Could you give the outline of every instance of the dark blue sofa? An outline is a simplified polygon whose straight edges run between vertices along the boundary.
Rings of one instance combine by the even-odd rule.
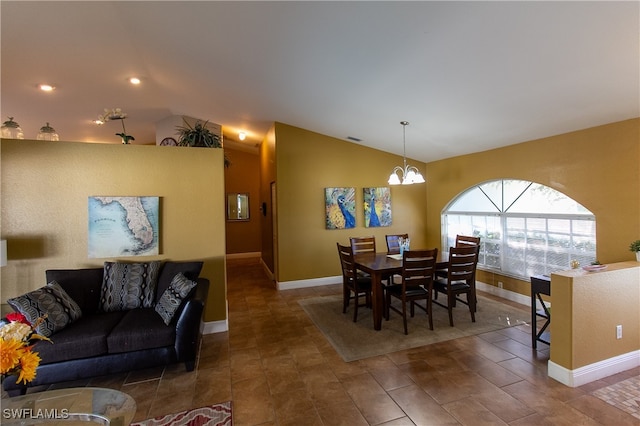
[[[153,308],[142,308],[113,312],[99,312],[101,286],[103,279],[103,268],[46,271],[47,283],[55,280],[82,309],[82,317],[49,337],[54,343],[43,341],[37,343],[34,348],[42,360],[37,370],[36,378],[27,386],[39,386],[109,374],[119,373],[178,362],[184,362],[188,372],[194,369],[199,345],[201,321],[209,286],[209,279],[198,277],[203,262],[165,262],[161,267],[158,280],[156,301],[170,284],[173,277],[179,272],[198,283],[181,305],[170,324],[166,325]],[[26,392],[26,386],[16,383],[17,376],[8,376],[3,382],[3,388],[12,396]]]

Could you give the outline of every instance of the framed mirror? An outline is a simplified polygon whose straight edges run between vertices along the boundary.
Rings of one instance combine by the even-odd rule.
[[[227,220],[232,221],[245,221],[249,220],[249,193],[227,193]]]

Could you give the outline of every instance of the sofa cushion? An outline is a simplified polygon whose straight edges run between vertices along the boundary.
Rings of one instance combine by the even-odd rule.
[[[103,281],[104,270],[102,266],[98,268],[76,269],[52,269],[46,271],[46,282],[57,281],[60,285],[67,293],[80,307],[84,315],[91,314],[98,312],[101,286]]]
[[[50,337],[53,343],[45,341],[38,342],[34,347],[34,351],[38,353],[41,359],[41,364],[47,364],[102,355],[108,353],[107,341],[107,337],[109,333],[120,321],[125,316],[125,312],[113,312],[109,313],[102,313],[91,315],[84,315],[82,319],[69,325],[63,330]]]
[[[173,346],[175,343],[175,327],[167,326],[153,308],[128,310],[122,319],[110,333],[107,339],[108,349],[109,353],[118,353],[168,346]]]
[[[15,310],[23,314],[32,325],[35,325],[39,317],[44,319],[36,328],[37,333],[48,337],[64,328],[82,316],[82,311],[76,302],[71,299],[65,291],[55,280],[45,286],[38,289],[15,298],[8,299],[7,303]]]
[[[197,282],[187,279],[182,273],[178,273],[174,278],[169,286],[163,293],[154,310],[160,315],[166,325],[169,325],[185,299],[196,286]]]
[[[178,262],[167,261],[164,264],[160,273],[158,280],[156,299],[156,303],[160,301],[160,299],[165,291],[170,285],[174,278],[178,273],[182,273],[187,279],[194,281],[198,278],[204,262],[200,261]]]
[[[159,261],[144,263],[136,263],[104,262],[104,279],[101,289],[100,310],[104,312],[120,311],[141,308],[149,308],[154,306],[156,289],[159,269],[160,265]]]

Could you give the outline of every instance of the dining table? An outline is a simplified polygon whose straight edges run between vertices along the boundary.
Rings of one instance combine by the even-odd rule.
[[[372,283],[372,313],[374,329],[381,330],[384,307],[384,299],[383,280],[390,276],[402,273],[402,259],[401,255],[390,255],[384,251],[380,253],[363,253],[354,255],[354,262],[357,269],[370,275]],[[447,268],[448,262],[437,262],[436,269]]]

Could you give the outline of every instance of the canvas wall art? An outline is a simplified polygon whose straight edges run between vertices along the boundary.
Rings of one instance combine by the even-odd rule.
[[[391,200],[390,188],[386,187],[381,187],[377,188],[364,188],[364,207],[365,227],[381,227],[390,226],[392,223]]]
[[[325,218],[326,229],[346,229],[355,227],[355,188],[351,187],[335,187],[331,188],[325,188],[325,206],[326,220]]]
[[[93,196],[88,198],[88,258],[96,258],[130,256],[146,256],[159,254],[159,197],[131,197]]]

